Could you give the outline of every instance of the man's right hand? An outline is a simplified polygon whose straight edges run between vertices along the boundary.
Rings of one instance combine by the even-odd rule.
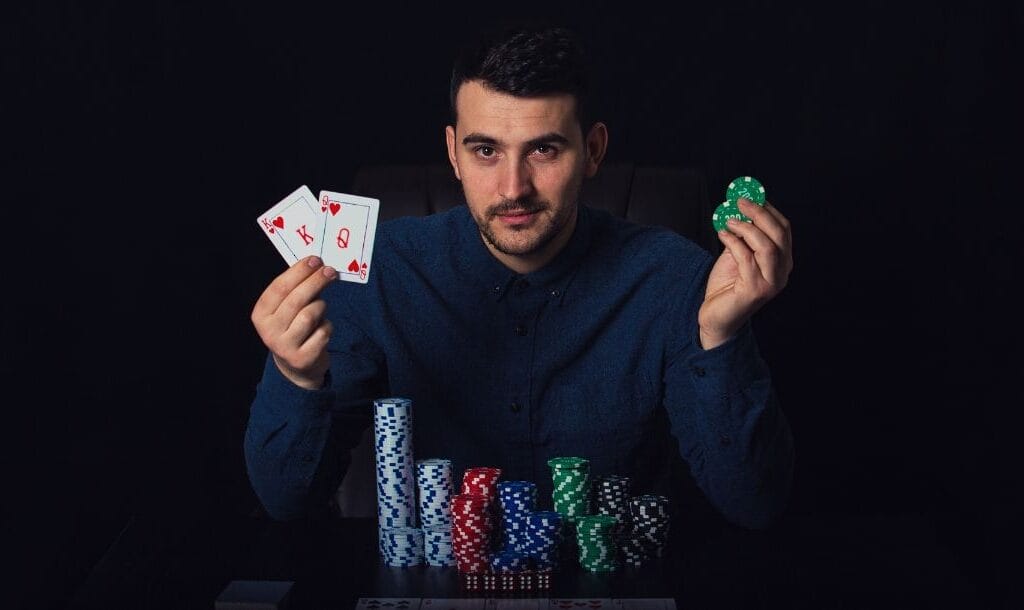
[[[284,376],[297,385],[310,390],[321,389],[329,365],[327,346],[332,330],[331,322],[325,318],[326,302],[320,298],[321,290],[337,277],[337,271],[324,265],[319,257],[312,255],[300,260],[274,279],[260,296],[253,309],[251,319],[260,337],[272,354],[276,364]]]

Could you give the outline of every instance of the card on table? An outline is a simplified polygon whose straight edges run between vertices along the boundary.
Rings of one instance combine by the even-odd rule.
[[[549,610],[600,610],[613,608],[611,599],[605,598],[550,598],[548,606]]]
[[[548,606],[547,599],[535,598],[487,598],[486,610],[547,610]]]
[[[318,225],[322,218],[316,207],[317,203],[308,187],[303,185],[288,195],[257,218],[257,223],[275,246],[280,254],[290,266],[305,256],[319,252],[319,245],[316,237]]]
[[[612,610],[676,610],[675,600],[671,598],[624,598],[612,600]]]
[[[421,601],[420,610],[486,610],[486,599],[482,598],[428,598]]]
[[[356,605],[356,610],[418,610],[421,606],[421,598],[383,598],[370,597],[366,598],[359,598]]]
[[[323,218],[319,225],[319,255],[326,265],[333,267],[338,273],[340,280],[367,284],[370,272],[379,208],[379,199],[329,191],[321,191],[319,195],[319,208]]]

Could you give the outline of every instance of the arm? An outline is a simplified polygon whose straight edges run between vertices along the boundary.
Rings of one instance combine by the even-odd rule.
[[[369,405],[380,392],[383,357],[359,329],[348,322],[348,296],[352,294],[352,285],[341,286],[332,276],[322,280],[300,267],[302,260],[276,279],[263,295],[254,310],[253,320],[268,349],[264,370],[252,401],[243,444],[248,476],[256,494],[268,514],[275,519],[294,519],[325,508],[348,468],[351,451],[372,419]],[[273,294],[290,295],[301,293],[307,282],[305,293],[295,297],[291,307],[287,303],[289,296],[274,300]],[[319,344],[314,329],[326,329]],[[273,315],[289,317],[285,322],[272,320]],[[297,339],[287,343],[288,328]]]
[[[690,278],[706,278],[706,283],[690,279],[688,291],[678,297],[672,320],[666,366],[666,404],[674,433],[701,489],[729,520],[748,527],[765,527],[784,510],[792,487],[793,447],[791,431],[778,403],[767,366],[759,354],[750,322],[751,315],[784,289],[793,266],[791,229],[788,220],[768,202],[763,208],[740,199],[740,208],[753,222],[730,221],[729,229],[718,233],[725,249],[709,271],[706,263],[697,266]]]
[[[689,337],[668,360],[665,376],[665,403],[673,433],[697,483],[713,505],[732,523],[749,528],[765,528],[782,513],[788,501],[792,485],[794,454],[792,435],[786,419],[778,404],[767,366],[759,355],[752,329],[748,324],[731,340],[710,350],[700,349],[692,330]]]

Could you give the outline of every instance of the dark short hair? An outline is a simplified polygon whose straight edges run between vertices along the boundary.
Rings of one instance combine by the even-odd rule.
[[[584,136],[590,127],[589,81],[583,46],[574,33],[566,28],[552,25],[518,24],[489,29],[465,46],[454,62],[450,85],[450,107],[452,124],[457,122],[456,96],[461,86],[468,81],[479,81],[493,90],[519,97],[532,97],[555,94],[570,94],[575,98],[577,118]]]

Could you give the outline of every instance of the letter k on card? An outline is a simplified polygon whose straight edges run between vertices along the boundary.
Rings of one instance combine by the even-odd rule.
[[[309,188],[303,185],[287,196],[268,210],[257,219],[257,223],[289,265],[310,254],[319,253],[319,245],[315,241],[321,216],[316,208],[317,204]]]

